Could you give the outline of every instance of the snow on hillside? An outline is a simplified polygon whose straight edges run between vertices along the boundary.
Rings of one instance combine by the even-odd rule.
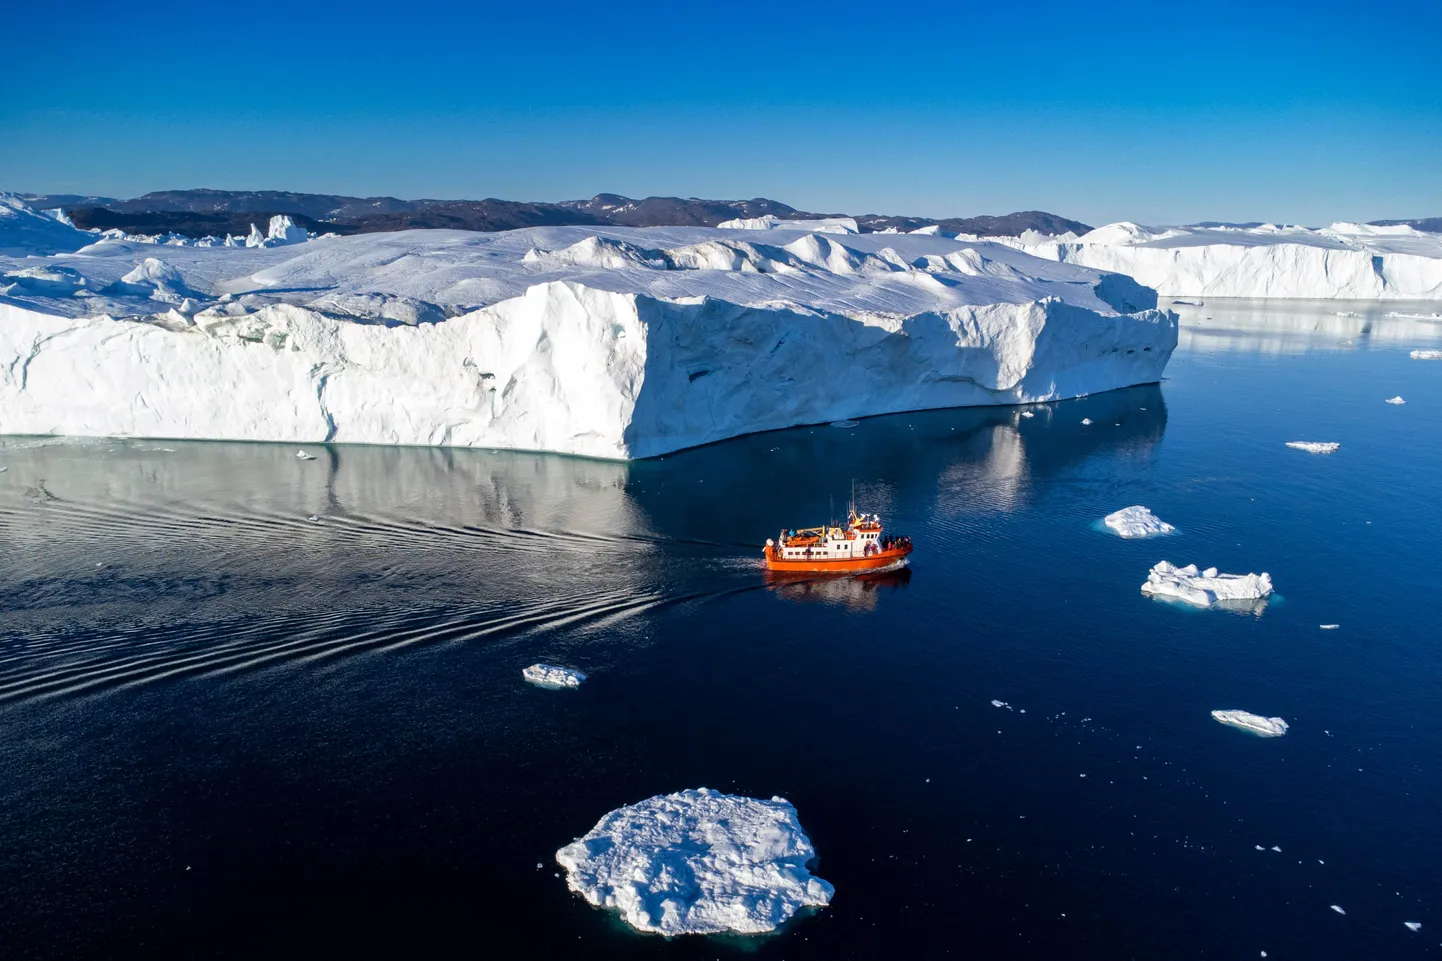
[[[165,247],[112,239],[38,259],[0,256],[0,432],[509,447],[617,458],[651,456],[748,432],[920,408],[1046,401],[1158,380],[1177,340],[1176,316],[1155,309],[1156,294],[1125,277],[1040,259],[1002,245],[906,235],[822,236],[806,230],[768,229],[749,241],[717,228],[564,228],[485,233],[422,230],[250,247]]]
[[[1097,228],[1074,240],[996,239],[1043,258],[1126,274],[1166,296],[1394,300],[1442,299],[1442,234],[1419,231],[1407,225],[1386,227],[1344,223],[1321,229],[1280,225],[1152,228],[1125,222]]]

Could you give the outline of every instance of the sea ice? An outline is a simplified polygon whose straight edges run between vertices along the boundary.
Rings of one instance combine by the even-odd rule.
[[[1339,914],[1346,915],[1344,909],[1339,906],[1334,904],[1330,906],[1331,910]]]
[[[1128,507],[1108,515],[1103,520],[1104,524],[1120,536],[1126,538],[1139,538],[1170,533],[1175,530],[1174,526],[1164,522],[1143,505]]]
[[[1427,360],[1442,360],[1442,350],[1420,349],[1409,352],[1412,359]]]
[[[522,675],[525,680],[537,686],[552,689],[577,689],[586,679],[586,674],[573,669],[552,665],[537,663],[522,669]]]
[[[1407,402],[1399,395],[1388,399],[1384,402],[1394,405],[1403,405]]]
[[[1215,567],[1200,571],[1194,564],[1179,568],[1164,560],[1153,567],[1141,589],[1144,594],[1174,597],[1198,606],[1209,606],[1219,601],[1256,600],[1270,595],[1274,588],[1267,572],[1241,575],[1220,574]]]
[[[1211,712],[1213,718],[1223,724],[1245,730],[1263,737],[1278,737],[1285,734],[1289,726],[1286,721],[1279,717],[1268,718],[1240,710],[1215,710]],[[1271,850],[1280,851],[1279,847],[1274,846]]]
[[[1422,924],[1419,922],[1411,921],[1403,922],[1405,927],[1414,932],[1420,931]]]
[[[1090,425],[1094,422],[1089,418],[1084,418],[1080,421],[1082,425]]]
[[[824,907],[832,899],[834,887],[807,870],[816,853],[799,824],[795,807],[779,796],[768,801],[717,792],[704,788],[655,797],[609,812],[586,835],[557,851],[556,860],[566,870],[568,887],[596,906],[617,910],[623,920],[639,930],[667,935],[736,933],[757,934],[772,931],[804,907]]]
[[[1293,441],[1285,443],[1287,447],[1302,450],[1316,454],[1330,454],[1339,449],[1341,445],[1337,442],[1325,442]]]

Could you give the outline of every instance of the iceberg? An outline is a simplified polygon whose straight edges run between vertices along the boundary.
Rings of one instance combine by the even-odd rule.
[[[1411,921],[1403,922],[1405,927],[1414,932],[1420,931],[1422,924],[1419,922]]]
[[[607,813],[587,834],[557,851],[556,860],[567,872],[567,886],[595,906],[615,910],[626,923],[639,930],[670,936],[685,934],[759,934],[773,931],[803,908],[821,908],[830,902],[835,888],[807,870],[816,853],[799,824],[795,808],[782,797],[762,800],[716,792],[703,788],[654,797]]]
[[[1315,454],[1331,454],[1340,448],[1340,443],[1334,442],[1291,441],[1286,443],[1287,447],[1301,450]]]
[[[1333,905],[1329,906],[1331,910],[1339,914],[1345,915],[1345,910],[1338,905]]]
[[[1156,309],[1156,294],[1122,277],[1032,257],[1008,247],[921,235],[785,236],[785,246],[738,241],[736,232],[705,228],[569,228],[495,232],[417,230],[258,246],[165,247],[111,240],[21,265],[0,256],[4,274],[39,266],[55,272],[0,292],[0,433],[456,446],[542,450],[613,459],[650,457],[747,433],[927,408],[1041,403],[1159,380],[1177,341],[1177,315]],[[271,234],[291,235],[291,226],[273,224]]]
[[[1426,360],[1437,360],[1442,359],[1442,350],[1428,349],[1415,349],[1410,352],[1411,359]]]
[[[1142,538],[1170,533],[1175,530],[1174,526],[1163,521],[1144,506],[1137,505],[1126,508],[1108,515],[1103,520],[1104,524],[1120,536],[1126,538]]]
[[[1407,402],[1399,395],[1385,400],[1385,403],[1393,405],[1403,405]]]
[[[1213,718],[1222,724],[1238,728],[1263,737],[1279,737],[1285,734],[1289,726],[1286,721],[1278,717],[1268,718],[1241,710],[1215,710],[1211,712]],[[1280,851],[1279,847],[1273,846],[1273,851]]]
[[[1045,258],[1125,274],[1169,297],[1292,298],[1374,300],[1442,300],[1442,234],[1416,230],[1410,226],[1384,227],[1342,223],[1318,230],[1291,225],[1152,227],[1123,222],[1099,227],[1073,240],[1013,238],[988,238]]]
[[[1215,567],[1200,571],[1194,564],[1179,568],[1166,561],[1161,561],[1152,568],[1140,591],[1151,596],[1172,597],[1194,605],[1206,607],[1220,602],[1233,601],[1252,601],[1266,597],[1273,592],[1272,582],[1268,573],[1239,575],[1219,573]]]
[[[537,663],[524,668],[521,673],[525,680],[539,687],[551,689],[576,689],[586,680],[586,675],[579,671],[559,666]]]
[[[808,220],[785,220],[769,214],[756,218],[740,218],[726,221],[717,225],[717,229],[762,230],[783,229],[802,230],[815,233],[860,234],[860,229],[854,217],[839,217]]]

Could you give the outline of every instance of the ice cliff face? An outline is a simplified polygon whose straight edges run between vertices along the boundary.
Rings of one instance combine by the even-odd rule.
[[[1167,296],[1210,296],[1214,297],[1397,300],[1442,299],[1442,234],[1423,232],[1408,226],[1381,227],[1343,223],[1319,230],[1289,226],[1190,228],[1149,228],[1126,222],[1100,227],[1070,242],[997,239],[1040,257],[1125,274]]]
[[[1041,260],[996,244],[965,245],[938,237],[830,237],[772,228],[764,244],[737,241],[735,232],[703,228],[594,230],[555,228],[488,234],[426,230],[323,239],[283,246],[162,248],[122,241],[97,242],[75,253],[0,263],[0,433],[97,435],[508,447],[616,458],[646,457],[754,431],[921,408],[1022,403],[1064,398],[1158,380],[1177,339],[1176,316],[1155,309],[1155,293],[1123,277]]]

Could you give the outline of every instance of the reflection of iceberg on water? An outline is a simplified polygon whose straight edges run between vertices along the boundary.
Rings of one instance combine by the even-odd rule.
[[[880,595],[906,588],[912,575],[910,568],[903,563],[892,570],[871,572],[845,577],[800,576],[767,572],[766,579],[768,587],[775,596],[797,602],[814,602],[838,605],[850,611],[860,612],[877,610]]]

